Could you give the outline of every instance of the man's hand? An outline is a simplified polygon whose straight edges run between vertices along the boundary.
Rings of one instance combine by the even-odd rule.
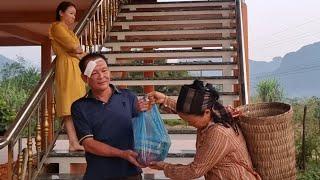
[[[138,167],[143,168],[143,166],[138,163],[136,159],[138,156],[138,154],[131,150],[121,150],[117,148],[111,146],[102,142],[96,140],[91,137],[89,137],[83,140],[83,145],[85,149],[85,151],[99,156],[110,157],[118,157],[126,160]]]
[[[150,109],[150,102],[143,99],[139,99],[137,103],[137,108],[138,112],[146,111]]]
[[[160,162],[150,162],[149,166],[148,167],[152,169],[161,170],[163,170],[166,163],[162,161],[158,161]]]
[[[135,152],[131,150],[126,150],[122,152],[121,158],[125,159],[136,166],[142,168],[144,168],[144,166],[138,163],[136,159],[138,156],[139,155]]]
[[[148,97],[151,102],[151,104],[155,104],[153,103],[159,104],[164,103],[166,96],[165,94],[155,91],[154,91],[150,93],[149,92]]]

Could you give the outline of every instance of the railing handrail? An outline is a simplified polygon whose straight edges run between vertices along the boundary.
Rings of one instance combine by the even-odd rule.
[[[55,67],[55,58],[52,63],[52,65],[50,69],[40,80],[37,85],[32,92],[28,99],[24,105],[19,111],[15,119],[15,123],[10,125],[8,129],[0,140],[0,150],[8,145],[10,141],[15,142],[17,139],[19,134],[25,126],[30,120],[29,119],[30,116],[34,110],[34,107],[40,102],[41,98],[45,93],[45,92],[48,88],[47,85],[53,78]],[[81,20],[77,25],[74,30],[75,34],[79,36],[81,32],[86,25],[87,21],[91,19],[91,18],[94,14],[94,10],[101,4],[103,0],[95,0],[97,1],[93,2],[88,12]]]
[[[236,8],[236,16],[237,30],[238,48],[239,66],[239,76],[240,80],[239,80],[241,91],[241,100],[242,104],[247,104],[249,101],[248,93],[247,76],[246,58],[246,54],[244,42],[244,32],[243,28],[242,9],[242,3],[245,1],[243,0],[235,0]]]
[[[83,30],[83,29],[87,24],[91,18],[94,14],[93,14],[94,12],[97,8],[103,1],[104,0],[97,0],[93,3],[92,3],[91,7],[90,7],[88,12],[80,21],[76,26],[74,30],[74,33],[77,35],[75,36],[79,36]]]

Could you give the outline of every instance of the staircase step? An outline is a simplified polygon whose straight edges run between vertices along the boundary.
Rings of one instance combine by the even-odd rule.
[[[215,29],[197,30],[169,30],[155,31],[157,30],[151,31],[129,31],[111,32],[110,31],[109,36],[111,36],[111,40],[165,40],[176,40],[188,38],[189,39],[207,39],[221,37],[226,38],[231,37],[235,35],[236,31],[234,28],[213,28]]]
[[[197,3],[214,2],[234,2],[234,0],[193,0],[195,1],[189,0],[180,0],[176,1],[166,1],[158,2],[155,4],[183,4],[181,3],[188,4],[186,3],[192,4]],[[141,3],[138,1],[136,1],[132,3],[127,4],[130,5],[150,5],[148,4],[154,5],[155,3],[153,2],[141,2]]]
[[[145,29],[152,30],[164,30],[185,29],[201,29],[229,27],[235,27],[235,19],[231,18],[225,18],[227,19],[222,19],[200,20],[180,20],[172,21],[174,20],[168,21],[119,21],[114,23],[113,26],[113,31],[119,31],[125,29],[135,30],[136,31]]]
[[[140,86],[151,85],[160,86],[158,85],[167,86],[171,86],[188,84],[192,84],[193,80],[197,78],[197,79],[202,80],[208,83],[210,83],[214,85],[223,85],[222,90],[222,91],[227,92],[234,92],[234,85],[239,83],[237,77],[231,76],[230,78],[220,77],[194,77],[186,78],[186,77],[179,79],[168,78],[158,79],[150,79],[142,78],[138,80],[126,79],[112,79],[111,83],[118,86],[135,86],[139,85]]]
[[[202,29],[199,30],[198,29],[184,30],[156,30],[158,29],[152,30],[144,30],[146,29],[136,30],[125,29],[123,30],[113,30],[109,33],[128,33],[128,32],[133,33],[150,33],[154,34],[155,33],[159,33],[161,34],[165,32],[166,33],[172,33],[177,34],[178,32],[182,32],[178,34],[181,34],[187,33],[190,32],[195,31],[197,32],[193,34],[199,33],[198,32],[198,31],[202,31]],[[216,27],[212,28],[204,29],[203,30],[208,30],[223,31],[234,30],[235,32],[235,27]],[[113,34],[109,35],[111,36]]]
[[[223,18],[221,17],[227,18],[231,18],[235,17],[235,12],[233,8],[223,8],[225,9],[213,10],[201,10],[195,11],[197,10],[187,11],[178,11],[158,12],[136,12],[130,13],[120,12],[117,17],[118,21],[129,20],[159,20],[185,20],[196,19],[200,19]]]
[[[175,19],[171,18],[167,19],[163,18],[155,19],[157,18],[152,19],[152,18],[144,20],[145,19],[129,19],[119,18],[114,21],[114,23],[121,22],[150,22],[157,21],[155,22],[168,21],[182,21],[197,20],[201,21],[202,20],[222,20],[235,19],[235,17],[226,17],[216,16],[218,17],[212,16],[211,18],[209,17],[204,17],[203,19],[199,18],[181,18]]]
[[[173,65],[169,64],[157,65],[153,64],[139,65],[131,65],[127,66],[121,65],[115,65],[115,66],[110,64],[109,69],[111,71],[118,71],[135,72],[154,71],[183,71],[185,70],[190,71],[209,70],[230,70],[237,69],[238,67],[236,63],[229,64],[227,65],[224,63],[217,63],[211,64],[207,63],[203,64],[186,65],[178,64],[178,63]]]
[[[137,80],[121,79],[115,79],[111,81],[112,84],[117,85],[125,85],[129,86],[144,85],[177,85],[192,84],[192,83],[195,78],[191,79],[192,78],[173,79],[148,79],[145,78]],[[231,84],[238,84],[238,80],[236,77],[228,78],[218,77],[220,78],[210,77],[202,77],[197,79],[203,80],[207,82],[215,85],[226,84],[226,83]],[[230,92],[234,91],[233,90],[232,87],[229,91]]]
[[[122,77],[120,78],[114,77],[113,80],[134,80],[134,81],[141,80],[167,80],[169,78],[171,80],[193,80],[195,77],[190,76],[184,77],[178,76],[180,77],[136,77],[133,79],[133,77]],[[219,80],[235,80],[239,78],[236,76],[202,76],[198,78],[205,80],[213,80],[213,79],[218,81]],[[197,78],[199,77],[196,77]]]
[[[178,30],[199,30],[225,28],[235,28],[237,24],[233,23],[225,25],[224,25],[221,23],[213,23],[209,24],[181,24],[157,25],[137,25],[131,26],[126,29],[124,29],[119,26],[114,26],[112,29],[113,32],[126,31],[130,30],[131,31],[151,31]]]
[[[226,0],[224,1],[215,1],[207,2],[209,1],[201,2],[194,1],[192,2],[160,2],[149,4],[146,3],[142,4],[132,4],[124,5],[120,8],[125,9],[131,10],[150,9],[157,9],[166,8],[185,7],[213,7],[228,7],[231,5],[235,5],[234,0]]]
[[[120,51],[121,49],[140,48],[173,48],[194,47],[214,47],[229,48],[235,46],[236,42],[237,41],[233,38],[222,38],[214,40],[207,39],[209,40],[186,40],[166,41],[114,41],[108,42],[104,44],[104,47],[108,48],[112,48],[113,51]]]
[[[220,61],[212,62],[211,60],[207,61],[209,60],[205,61],[201,61],[187,62],[183,62],[183,61],[175,63],[167,62],[155,62],[151,64],[144,64],[143,62],[139,62],[139,64],[137,61],[133,63],[122,63],[112,64],[108,64],[109,67],[128,66],[170,66],[168,67],[175,66],[179,66],[192,65],[190,66],[197,65],[201,66],[204,65],[213,65],[217,66],[222,65],[235,65],[238,63],[236,62],[218,62]],[[194,60],[193,58],[192,60]]]
[[[234,6],[232,5],[219,5],[211,5],[207,6],[198,6],[180,7],[181,6],[167,7],[161,8],[157,7],[149,8],[143,8],[129,9],[122,8],[120,12],[123,13],[130,13],[147,12],[171,12],[176,11],[174,12],[181,11],[189,11],[210,10],[233,9],[234,9]]]
[[[232,57],[234,57],[237,55],[236,51],[235,51],[231,49],[222,49],[214,50],[216,49],[197,50],[193,49],[195,50],[177,50],[155,51],[120,51],[104,52],[100,52],[105,55],[108,60],[108,63],[112,64],[116,64],[116,60],[140,60],[147,59],[158,60],[162,60],[178,58],[196,58],[205,57],[209,58],[216,57],[221,57],[223,62],[224,61],[233,62]]]

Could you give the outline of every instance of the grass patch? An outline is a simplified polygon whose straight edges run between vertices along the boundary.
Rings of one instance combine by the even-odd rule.
[[[315,162],[311,162],[310,164],[310,161],[307,165],[307,167],[305,171],[298,170],[297,175],[297,180],[319,180],[320,178],[320,164]]]
[[[165,125],[172,126],[182,125],[187,126],[187,122],[179,119],[164,119],[164,121]]]

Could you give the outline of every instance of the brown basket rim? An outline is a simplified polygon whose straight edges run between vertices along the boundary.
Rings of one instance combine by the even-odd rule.
[[[262,119],[265,121],[267,120],[271,120],[276,118],[280,118],[284,116],[286,116],[291,113],[292,113],[293,110],[291,105],[286,103],[278,102],[266,102],[262,103],[256,103],[243,105],[236,108],[237,110],[241,111],[241,109],[243,109],[247,107],[263,106],[268,105],[278,105],[285,106],[289,107],[289,110],[281,114],[270,116],[256,117],[255,116],[253,120],[252,118],[254,117],[243,114],[240,114],[239,118],[241,119],[242,118],[250,119],[250,121],[258,121]]]

